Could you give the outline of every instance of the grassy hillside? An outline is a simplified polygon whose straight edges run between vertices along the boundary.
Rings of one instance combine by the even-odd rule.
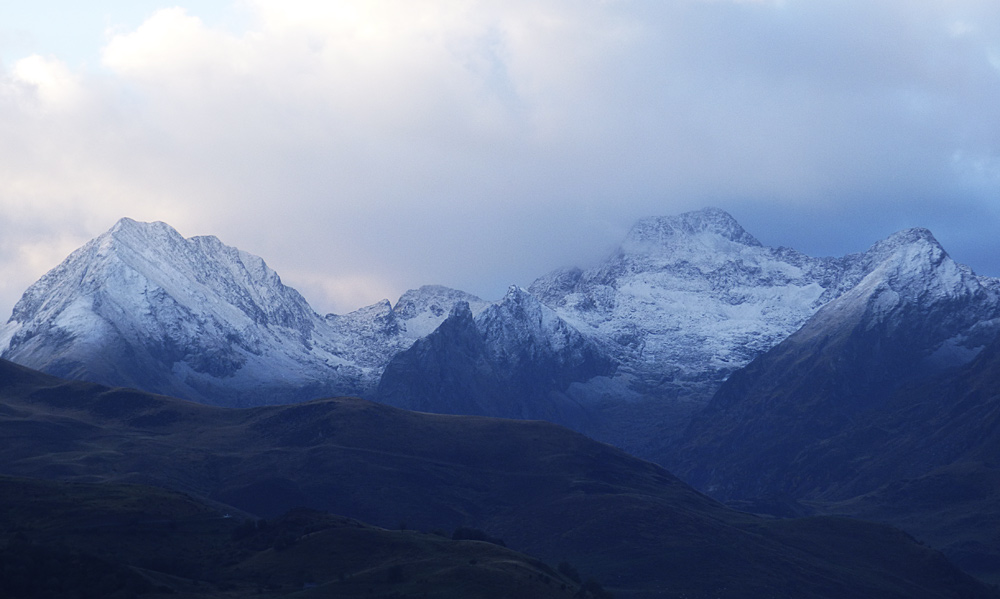
[[[696,492],[661,468],[562,428],[548,423],[420,414],[353,399],[331,399],[291,405],[230,411],[131,391],[56,380],[0,363],[0,468],[4,474],[69,481],[149,484],[176,490],[270,520],[292,508],[305,507],[343,515],[392,529],[448,530],[467,525],[504,540],[508,546],[551,564],[568,561],[622,597],[997,597],[995,593],[959,571],[938,554],[892,528],[835,518],[775,521],[735,512]],[[414,556],[432,551],[435,540],[424,537]],[[413,575],[404,567],[405,583],[430,576],[422,570]],[[288,572],[291,563],[275,566],[275,572]]]
[[[0,477],[0,564],[4,573],[0,590],[3,597],[194,597],[362,597],[423,596],[443,598],[558,597],[591,596],[578,582],[539,561],[486,541],[456,541],[438,535],[376,528],[351,519],[303,509],[269,520],[240,519],[182,494],[140,485],[71,483]]]

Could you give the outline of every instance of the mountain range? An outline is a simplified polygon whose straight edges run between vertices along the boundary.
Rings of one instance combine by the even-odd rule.
[[[939,548],[968,571],[1000,583],[1000,505],[1000,466],[997,462],[996,378],[1000,373],[1000,280],[979,276],[952,259],[927,229],[902,230],[861,253],[817,259],[787,248],[765,247],[721,209],[639,220],[613,254],[595,267],[559,269],[492,302],[436,285],[408,291],[393,305],[387,300],[345,315],[319,315],[259,259],[210,237],[184,238],[166,224],[124,220],[74,253],[27,290],[0,332],[1,357],[57,376],[141,389],[219,406],[238,407],[294,403],[327,396],[353,395],[420,412],[547,420],[564,425],[664,466],[707,494],[745,510],[777,516],[827,514],[858,516],[894,524]],[[265,495],[300,492],[281,481],[267,487]]]
[[[812,258],[787,248],[766,248],[722,210],[708,209],[676,216],[639,220],[614,254],[592,269],[558,269],[492,303],[457,290],[432,285],[406,292],[394,305],[386,300],[345,315],[320,315],[259,258],[207,236],[185,239],[165,223],[138,223],[127,218],[74,253],[27,290],[0,332],[0,356],[58,376],[135,387],[217,405],[277,404],[331,395],[356,395],[437,411],[462,398],[449,398],[448,384],[423,379],[424,388],[436,388],[440,409],[419,397],[404,397],[401,389],[415,386],[405,375],[407,362],[435,360],[445,374],[448,361],[430,357],[428,344],[413,345],[433,332],[462,301],[468,304],[482,348],[480,370],[509,377],[493,402],[479,401],[475,414],[523,417],[576,410],[577,421],[596,413],[600,421],[616,418],[600,411],[632,402],[648,409],[706,403],[727,377],[795,332],[822,307],[852,289],[882,266],[886,245],[920,243],[902,233],[864,253],[837,258]],[[968,339],[954,343],[970,357],[984,344]],[[632,434],[626,422],[620,439],[606,439],[624,444]],[[998,285],[990,279],[976,278],[995,295]],[[423,357],[399,355],[412,348]],[[529,386],[538,397],[522,399]]]
[[[393,309],[386,301],[343,315],[319,316],[298,292],[288,287],[260,258],[225,245],[211,235],[185,239],[165,223],[141,223],[123,218],[112,229],[80,248],[26,291],[0,335],[3,352],[8,358],[58,376],[135,387],[222,406],[285,403],[329,395],[371,394],[388,357],[437,327],[455,301],[463,300],[481,309],[486,303],[470,295],[436,286],[406,293]]]
[[[988,382],[1000,375],[996,280],[980,278],[952,260],[926,230],[908,230],[893,236],[870,250],[878,265],[856,287],[824,306],[798,331],[730,377],[701,412],[695,416],[669,461],[672,469],[693,484],[719,498],[739,501],[806,504],[827,512],[848,513],[901,524],[922,537],[931,538],[970,569],[996,578],[1000,561],[996,494],[989,487],[1000,473],[996,459],[1000,396]]]
[[[995,280],[981,279],[951,259],[926,230],[908,230],[895,235],[870,249],[871,271],[857,286],[823,306],[804,326],[727,380],[686,432],[693,452],[721,449],[727,456],[726,464],[713,465],[711,473],[690,471],[689,478],[718,495],[855,493],[872,489],[854,487],[842,492],[831,488],[843,484],[844,475],[828,470],[826,480],[792,475],[783,466],[770,474],[763,462],[751,465],[741,460],[760,458],[776,466],[781,463],[766,456],[775,452],[785,455],[813,447],[816,441],[844,433],[847,428],[871,424],[869,417],[886,409],[902,383],[926,380],[965,364],[1000,338],[1000,303]],[[804,460],[797,465],[808,470],[822,470]],[[719,459],[695,458],[694,463],[718,463]],[[712,436],[711,443],[696,438]]]

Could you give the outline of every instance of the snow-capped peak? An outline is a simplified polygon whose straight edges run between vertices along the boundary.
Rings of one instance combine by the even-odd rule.
[[[64,292],[72,293],[66,286],[77,282],[88,287],[78,292],[129,302],[127,290],[115,286],[141,284],[145,293],[163,294],[194,313],[206,313],[235,324],[246,318],[260,325],[272,324],[308,330],[317,316],[297,291],[283,285],[279,277],[260,257],[224,244],[215,236],[203,236],[186,239],[164,222],[143,223],[124,217],[108,231],[86,245],[55,269]],[[67,276],[69,271],[77,271],[78,277]],[[233,313],[234,308],[243,314]]]
[[[931,263],[938,263],[948,255],[931,232],[925,228],[909,228],[897,232],[882,240],[875,243],[864,254],[865,260],[872,264],[876,264],[889,260],[903,252],[915,256],[919,253],[932,258]]]
[[[481,313],[490,303],[468,293],[439,285],[426,285],[416,289],[408,290],[399,299],[393,308],[397,318],[403,324],[403,334],[408,338],[415,339],[426,336],[440,325],[456,305],[465,302],[474,315]]]
[[[971,360],[984,346],[995,338],[1000,325],[1000,297],[994,284],[975,275],[971,269],[954,261],[926,228],[914,228],[898,232],[872,246],[857,262],[866,272],[857,284],[819,309],[813,318],[790,338],[795,344],[815,339],[836,337],[854,331],[879,331],[879,336],[898,335],[909,339],[912,351],[922,350],[928,367],[954,366]]]
[[[887,310],[911,297],[976,298],[1000,294],[1000,283],[984,281],[952,261],[926,228],[904,230],[873,246],[868,252],[840,259],[810,258],[792,250],[764,247],[726,212],[712,208],[674,216],[646,218],[636,223],[618,251],[596,269],[566,269],[538,279],[528,290],[515,285],[495,304],[457,290],[431,285],[405,292],[393,306],[387,299],[348,314],[319,317],[295,290],[285,286],[261,258],[229,246],[212,236],[185,238],[164,222],[142,223],[124,217],[106,233],[86,244],[27,290],[0,336],[2,356],[51,373],[148,388],[201,400],[223,387],[239,394],[271,379],[277,386],[313,385],[316,393],[332,391],[360,394],[375,387],[388,360],[435,330],[458,307],[473,322],[496,366],[519,368],[542,364],[619,364],[615,379],[634,393],[702,399],[732,372],[790,335],[833,298]],[[152,382],[121,375],[126,371],[156,378]],[[585,380],[582,365],[573,380]]]
[[[164,222],[143,223],[124,217],[105,233],[84,245],[27,290],[0,335],[2,356],[54,374],[120,385],[129,385],[206,401],[219,389],[241,398],[268,393],[260,385],[312,384],[328,366],[329,356],[312,353],[315,345],[326,346],[329,329],[297,291],[286,286],[261,258],[222,243],[212,235],[186,239]]]
[[[498,362],[515,368],[517,362],[529,360],[540,360],[542,356],[565,355],[567,351],[578,354],[585,352],[597,355],[597,351],[579,331],[560,317],[555,311],[544,305],[530,293],[517,285],[512,285],[503,299],[487,308],[475,319],[477,326]]]
[[[987,292],[980,279],[967,266],[955,263],[928,229],[912,228],[898,232],[875,244],[862,256],[860,263],[867,273],[854,288],[846,292],[839,303],[855,302],[876,294],[894,298],[892,303],[926,303],[940,299],[966,297]],[[888,300],[884,296],[880,301],[884,305]]]
[[[633,226],[622,245],[622,250],[626,253],[659,253],[659,251],[674,251],[679,246],[687,245],[706,246],[706,249],[717,249],[728,243],[754,247],[761,246],[760,242],[751,235],[727,212],[714,208],[705,209],[666,217],[650,217],[642,219]]]
[[[506,294],[500,301],[488,307],[481,315],[480,322],[485,323],[490,322],[501,323],[504,327],[511,322],[521,322],[532,325],[531,332],[544,334],[551,331],[553,327],[558,327],[560,320],[554,311],[544,306],[531,293],[516,285],[511,285]]]

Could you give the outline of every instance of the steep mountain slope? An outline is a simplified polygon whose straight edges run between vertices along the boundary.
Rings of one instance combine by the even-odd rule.
[[[345,315],[318,316],[295,289],[288,288],[260,258],[225,245],[213,237],[183,238],[165,223],[141,223],[122,218],[111,230],[80,248],[26,291],[0,335],[3,357],[60,376],[135,387],[216,404],[241,405],[295,401],[333,394],[371,393],[388,358],[440,323],[453,303],[461,299],[482,308],[485,303],[473,296],[437,286],[411,291],[402,297],[399,314],[386,301]]]
[[[902,276],[910,277],[917,294],[921,278],[936,270],[886,271],[895,247],[911,246],[930,233],[910,230],[879,243],[866,253],[836,258],[811,258],[789,249],[764,247],[723,210],[708,209],[676,216],[645,219],[636,224],[614,256],[592,270],[562,270],[535,281],[527,292],[518,288],[494,304],[445,287],[429,286],[406,292],[393,307],[387,300],[348,314],[319,316],[261,260],[208,237],[185,239],[164,223],[145,224],[123,219],[112,230],[83,247],[29,289],[0,333],[0,356],[62,376],[137,387],[219,405],[275,404],[337,394],[359,395],[423,411],[551,419],[646,458],[669,463],[677,436],[731,374],[786,338],[814,316],[839,322],[861,317],[858,306],[892,306],[903,287]],[[919,358],[942,366],[970,360],[993,325],[963,325],[982,318],[958,301],[938,303],[939,320],[926,320],[967,335],[938,340],[934,354]],[[948,260],[950,274],[994,297],[1000,284],[977,276]],[[434,333],[462,301],[472,312]],[[855,343],[875,344],[880,328]],[[876,288],[883,278],[897,287]],[[835,299],[837,306],[816,314]]]
[[[480,318],[476,322],[486,345],[469,346],[470,335],[457,335],[449,347],[448,336],[458,333],[455,327],[398,355],[388,366],[380,385],[381,399],[394,405],[444,413],[473,413],[520,417],[541,417],[558,422],[649,459],[665,460],[687,423],[729,375],[794,332],[824,305],[853,289],[885,261],[882,255],[899,240],[887,240],[865,253],[838,258],[811,258],[789,249],[764,247],[723,210],[708,209],[675,216],[645,219],[635,225],[617,252],[604,263],[590,270],[561,270],[534,281],[526,297],[534,297],[554,313],[549,320],[578,333],[602,360],[587,360],[556,384],[546,380],[545,373],[565,372],[566,360],[551,363],[538,356],[504,365],[490,358],[488,335]],[[515,312],[505,312],[500,326],[526,330]],[[937,358],[947,363],[962,346],[961,342],[942,348]],[[520,376],[531,385],[511,386],[500,378]],[[523,376],[525,366],[535,362],[539,376]],[[520,339],[523,348],[534,342]]]
[[[558,419],[570,409],[546,398],[549,392],[561,392],[572,382],[611,372],[614,366],[593,344],[518,287],[494,305],[469,294],[439,286],[426,286],[406,292],[394,307],[386,300],[348,314],[319,316],[294,289],[288,288],[260,258],[221,244],[215,237],[184,238],[165,223],[140,223],[124,218],[109,231],[78,250],[29,289],[0,333],[1,356],[52,374],[176,395],[206,403],[233,406],[285,403],[338,394],[374,396],[384,368],[395,355],[436,330],[456,305],[478,315],[477,325],[483,335],[482,360],[489,364],[475,388],[491,390],[498,401],[487,401],[487,395],[466,393],[471,387],[453,389],[449,400],[436,391],[433,402],[412,390],[437,383],[400,377],[395,366],[381,395],[390,403],[434,411]]]
[[[438,413],[463,414],[546,420],[571,425],[586,417],[581,407],[567,398],[565,392],[571,383],[613,373],[615,365],[597,346],[522,289],[514,286],[502,300],[488,307],[474,319],[467,304],[459,304],[439,328],[393,358],[383,372],[377,395],[378,401],[399,407]]]
[[[602,265],[586,271],[575,269],[558,271],[535,281],[528,290],[578,329],[596,336],[622,364],[620,376],[629,378],[629,385],[646,393],[706,401],[714,389],[732,372],[794,332],[821,305],[850,285],[843,260],[810,258],[792,250],[763,247],[728,214],[715,208],[675,216],[643,219],[634,226],[617,252]]]
[[[824,451],[819,447],[809,448],[806,460],[818,471],[834,470],[833,461],[850,463],[851,471],[840,483],[840,500],[813,502],[814,509],[825,513],[848,514],[894,524],[943,551],[969,571],[994,583],[1000,582],[1000,469],[1000,343],[1000,337],[968,365],[902,386],[885,400],[883,407],[861,418],[822,445],[837,449]]]
[[[596,343],[620,364],[614,375],[572,385],[566,393],[591,415],[580,431],[648,459],[661,460],[695,413],[702,408],[729,375],[794,332],[824,304],[854,286],[866,274],[856,254],[840,258],[811,258],[791,249],[765,247],[723,210],[709,208],[676,216],[646,218],[635,224],[618,250],[602,264],[587,270],[565,268],[538,279],[528,288],[532,294]]]
[[[904,384],[968,362],[1000,333],[1000,300],[994,282],[978,278],[966,267],[956,264],[926,230],[916,229],[899,233],[876,245],[865,256],[871,271],[858,285],[823,307],[799,331],[731,377],[690,425],[683,444],[686,449],[675,465],[691,483],[726,499],[785,494],[797,497],[838,496],[852,491],[837,489],[850,481],[858,465],[843,456],[851,449],[827,441],[883,412],[892,393]],[[829,468],[817,467],[822,460]]]
[[[449,315],[437,329],[396,356],[388,363],[379,384],[377,398],[382,403],[416,411],[453,414],[486,415],[493,411],[507,411],[500,388],[500,375],[487,357],[488,352],[467,304],[461,303],[454,307]]]
[[[227,246],[210,236],[185,239],[164,223],[139,223],[125,218],[106,233],[86,245],[29,288],[0,333],[0,356],[59,375],[135,387],[221,405],[279,403],[339,393],[373,396],[388,360],[439,326],[457,302],[466,301],[477,316],[491,305],[463,292],[431,286],[408,292],[393,307],[387,300],[349,314],[320,317],[259,258]],[[812,259],[791,250],[764,248],[724,211],[710,209],[672,217],[646,219],[636,224],[617,254],[596,269],[561,271],[535,281],[528,293],[556,313],[545,320],[560,327],[518,338],[528,315],[503,307],[516,305],[508,298],[493,306],[489,360],[506,372],[514,392],[536,384],[554,364],[538,365],[534,348],[563,343],[568,337],[539,343],[540,335],[577,333],[572,341],[596,359],[573,357],[575,367],[557,359],[558,380],[541,386],[563,396],[557,403],[581,406],[591,422],[607,423],[603,437],[626,446],[639,425],[666,420],[676,427],[690,410],[685,401],[703,402],[730,373],[792,332],[821,305],[861,278],[848,260]],[[522,413],[546,416],[548,407]]]
[[[645,453],[709,494],[746,509],[784,515],[815,512],[853,515],[895,524],[942,549],[968,569],[991,581],[1000,581],[996,543],[1000,536],[1000,510],[995,499],[1000,482],[996,387],[1000,373],[1000,297],[997,280],[978,276],[952,260],[927,230],[913,229],[899,232],[846,262],[846,280],[864,274],[855,285],[824,305],[799,330],[726,380],[707,407],[695,416],[678,443],[649,444]]]
[[[141,224],[124,218],[105,234],[85,245],[37,282],[21,297],[3,334],[5,356],[62,376],[120,382],[148,388],[196,393],[199,380],[230,378],[249,364],[260,368],[267,345],[288,343],[292,352],[307,354],[305,345],[318,321],[299,294],[281,284],[279,278],[258,258],[224,246],[211,236],[185,240],[163,223]],[[259,371],[251,366],[246,373]]]
[[[216,408],[130,391],[55,379],[0,361],[0,434],[12,442],[0,445],[0,473],[76,480],[156,484],[228,504],[265,517],[300,504],[395,527],[401,522],[424,529],[472,525],[504,539],[511,548],[530,552],[550,562],[566,560],[597,577],[621,597],[971,597],[997,597],[996,593],[958,571],[937,554],[890,527],[834,518],[774,521],[735,512],[699,494],[662,469],[549,423],[419,414],[354,399],[324,400],[295,405],[236,410]]]
[[[654,460],[730,374],[792,333],[825,303],[856,285],[872,266],[862,255],[817,259],[784,248],[765,248],[728,214],[714,208],[675,216],[645,219],[635,225],[618,251],[603,264],[586,272],[579,269],[562,270],[536,280],[522,297],[541,303],[531,318],[503,307],[516,305],[509,297],[483,312],[475,323],[483,343],[472,343],[472,329],[453,326],[397,355],[383,373],[378,398],[393,405],[436,412],[547,418]],[[557,340],[558,352],[574,344],[591,357],[549,358],[554,353],[536,353],[543,335],[563,336],[573,330],[573,343]],[[544,332],[539,316],[560,326],[558,332]],[[501,331],[540,331],[531,335],[514,334],[502,341]],[[524,356],[509,362],[502,356]]]
[[[1000,374],[1000,304],[995,280],[977,277],[967,268],[955,263],[925,229],[902,231],[866,252],[870,273],[854,288],[825,306],[797,332],[730,378],[688,428],[680,451],[664,458],[688,481],[713,495],[756,510],[770,511],[803,502],[820,512],[856,515],[893,523],[931,543],[986,579],[1000,580],[995,540],[1000,539],[1000,514],[993,491],[1000,488],[996,457],[1000,451],[996,388]]]

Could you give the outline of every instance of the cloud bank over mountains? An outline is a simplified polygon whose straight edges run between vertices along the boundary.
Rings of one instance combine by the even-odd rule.
[[[601,258],[638,217],[714,205],[727,209],[769,245],[789,245],[817,255],[860,251],[895,229],[928,226],[957,259],[985,274],[1000,274],[991,242],[1000,220],[1000,113],[1000,6],[992,2],[718,1],[498,2],[323,2],[255,0],[234,4],[228,24],[202,19],[197,2],[154,10],[138,27],[108,30],[98,66],[57,54],[11,55],[8,31],[0,28],[0,304],[7,311],[24,288],[76,247],[123,216],[171,222],[186,236],[209,233],[262,256],[319,309],[343,312],[428,282],[445,284],[495,299],[512,283],[524,284],[556,266]]]

